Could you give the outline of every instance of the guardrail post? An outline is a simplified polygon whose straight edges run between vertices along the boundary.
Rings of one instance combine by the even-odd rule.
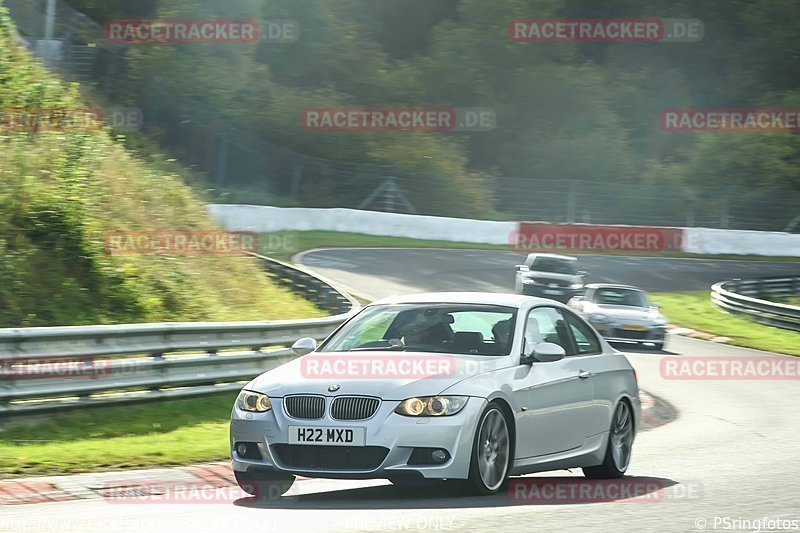
[[[0,390],[5,391],[9,391],[13,388],[12,375],[12,360],[4,358],[0,360]],[[10,401],[4,397],[0,399],[0,415],[5,412],[7,412],[10,406]]]
[[[727,187],[724,192],[721,200],[720,213],[720,228],[725,229],[729,229],[730,215],[730,203],[732,192],[732,187]]]

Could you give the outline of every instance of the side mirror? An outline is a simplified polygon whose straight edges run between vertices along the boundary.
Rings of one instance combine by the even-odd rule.
[[[534,347],[533,356],[532,355],[533,360],[540,362],[554,362],[563,359],[565,356],[565,349],[559,345],[552,343],[544,342],[538,344]]]
[[[517,265],[516,264],[515,269],[517,272],[525,270],[526,270],[529,268],[525,265]]]
[[[651,307],[653,307],[657,309],[661,308],[663,306],[660,303],[656,302],[651,302]]]
[[[312,352],[316,349],[317,343],[315,339],[309,337],[305,337],[298,340],[292,345],[292,349],[295,354],[299,356],[302,356]]]

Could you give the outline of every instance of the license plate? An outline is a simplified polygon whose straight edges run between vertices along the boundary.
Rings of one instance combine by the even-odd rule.
[[[288,444],[295,444],[313,445],[330,446],[365,446],[366,434],[366,428],[360,427],[343,428],[339,427],[321,427],[289,426],[288,435]]]
[[[646,331],[647,328],[645,326],[632,324],[627,324],[623,325],[622,329],[632,331]]]
[[[563,293],[564,292],[560,290],[546,289],[542,292],[544,292],[544,294],[553,295],[562,295]]]

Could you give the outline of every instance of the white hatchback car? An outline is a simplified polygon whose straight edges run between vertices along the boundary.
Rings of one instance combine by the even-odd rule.
[[[300,339],[293,348],[301,357],[257,377],[245,386],[233,407],[230,430],[232,465],[239,485],[250,494],[284,493],[297,476],[354,479],[387,478],[396,484],[414,484],[428,480],[452,480],[481,495],[499,491],[510,475],[580,467],[588,478],[620,478],[627,469],[641,412],[635,372],[625,357],[609,346],[589,324],[560,302],[521,295],[478,293],[433,293],[384,299],[367,306],[337,329],[318,348],[314,339]]]

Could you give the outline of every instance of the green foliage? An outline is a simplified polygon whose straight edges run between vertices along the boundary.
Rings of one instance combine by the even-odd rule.
[[[661,183],[701,192],[704,185],[784,188],[797,192],[797,134],[672,133],[661,130],[660,115],[665,108],[787,107],[800,102],[800,55],[797,51],[800,4],[791,0],[712,0],[692,3],[661,0],[440,0],[432,3],[421,0],[254,0],[234,3],[215,0],[163,0],[159,2],[68,0],[101,21],[122,14],[180,18],[222,18],[295,19],[300,25],[300,41],[290,44],[166,46],[132,46],[126,56],[126,77],[115,81],[119,97],[148,109],[152,100],[160,100],[165,82],[173,90],[160,108],[162,113],[190,96],[254,136],[302,154],[351,162],[399,165],[410,180],[405,192],[422,212],[466,216],[487,215],[503,207],[488,203],[481,191],[493,184],[489,176],[547,179],[575,179],[632,184]],[[310,107],[484,107],[496,110],[497,127],[494,131],[453,134],[310,132],[299,127],[299,112]],[[704,40],[692,43],[519,43],[508,40],[507,23],[516,17],[623,18],[646,17],[700,19],[704,26]],[[298,202],[307,205],[335,205],[332,189],[358,190],[364,180],[331,178],[320,172],[313,183],[305,182]],[[191,151],[214,135],[214,124],[192,125],[194,133],[179,140]],[[232,176],[225,188],[249,187],[262,176]]]
[[[105,230],[216,229],[205,213],[204,205],[176,175],[136,160],[104,130],[72,129],[49,131],[0,131],[0,327],[187,320],[237,320],[279,318],[319,315],[318,309],[268,282],[256,263],[241,256],[109,256],[102,247]],[[0,109],[45,110],[85,109],[75,86],[66,85],[37,65],[13,39],[12,28],[4,13],[0,11]]]

